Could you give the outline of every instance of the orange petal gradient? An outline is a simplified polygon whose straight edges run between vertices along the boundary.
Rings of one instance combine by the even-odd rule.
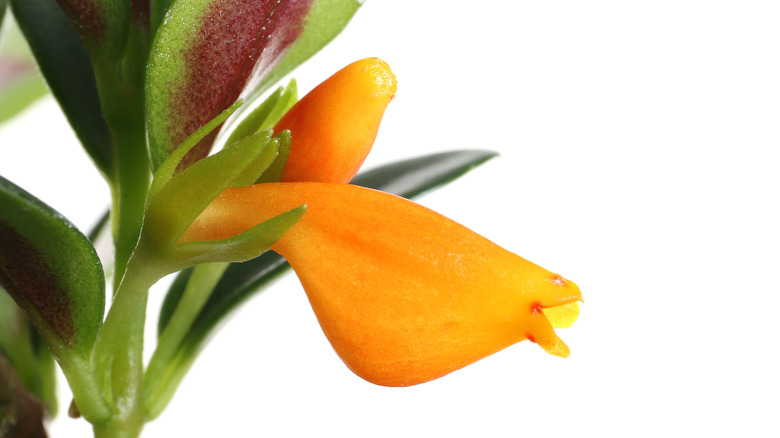
[[[276,124],[274,131],[291,130],[292,142],[289,160],[283,174],[282,181],[349,182],[359,169],[372,147],[385,110],[396,91],[397,85],[395,77],[386,63],[379,58],[368,58],[348,65],[322,83],[304,97]]]
[[[239,233],[269,218],[304,204],[309,207],[303,218],[272,247],[287,259],[299,277],[324,332],[339,355],[351,370],[368,381],[384,386],[406,386],[422,383],[442,376],[525,339],[530,339],[552,354],[568,356],[568,349],[555,333],[543,310],[581,301],[580,289],[571,282],[501,248],[466,228],[426,208],[400,197],[351,185],[319,183],[270,183],[225,190],[199,217],[185,234],[181,241],[222,239]]]

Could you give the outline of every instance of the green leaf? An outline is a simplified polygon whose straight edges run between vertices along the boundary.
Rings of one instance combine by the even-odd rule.
[[[177,253],[185,258],[193,264],[200,263],[229,262],[242,262],[257,257],[264,252],[301,218],[306,210],[305,206],[301,206],[259,224],[244,232],[224,240],[187,242],[176,247]]]
[[[258,74],[263,78],[302,31],[312,0],[262,0],[252,1],[173,0],[167,13],[167,18],[159,27],[152,43],[146,75],[146,108],[152,164],[155,169],[176,146],[194,131],[226,108],[238,98],[248,83],[254,83]],[[184,160],[185,167],[207,155],[216,136],[215,132],[202,140]]]
[[[226,144],[230,144],[248,135],[268,129],[272,129],[281,118],[298,100],[297,93],[297,83],[293,80],[285,87],[280,87],[261,104],[256,108],[239,123],[229,137]],[[249,102],[246,106],[253,106],[253,102]]]
[[[148,195],[150,199],[156,195],[162,187],[169,182],[176,172],[185,156],[205,137],[220,125],[244,103],[239,100],[193,133],[178,146],[174,152],[167,156],[157,169],[154,176]]]
[[[459,150],[433,154],[425,156],[404,160],[389,164],[358,174],[351,182],[352,184],[384,191],[408,198],[413,198],[440,187],[454,180],[497,155],[495,152],[482,150]]]
[[[102,323],[105,297],[105,280],[98,256],[87,238],[55,211],[4,178],[0,177],[0,284],[26,314],[61,363],[67,363],[70,357],[75,356],[82,360],[90,355]]]
[[[254,183],[276,182],[281,181],[284,169],[290,154],[291,142],[291,134],[289,130],[284,130],[275,137],[279,144],[277,156],[273,162],[269,166],[257,179]]]
[[[360,4],[355,0],[258,0],[254,2],[197,0],[173,0],[167,10],[166,18],[158,28],[152,45],[146,76],[146,108],[152,164],[155,169],[176,146],[199,127],[226,108],[241,95],[253,93],[253,99],[329,42],[345,26]],[[214,132],[202,140],[184,161],[186,167],[207,155],[216,137]]]
[[[230,263],[226,269],[213,270],[216,276],[222,275],[218,280],[198,277],[198,284],[211,283],[216,285],[205,303],[198,306],[202,309],[177,348],[172,346],[166,350],[175,349],[176,353],[168,352],[163,371],[158,369],[157,373],[165,374],[167,378],[154,381],[156,387],[146,389],[154,394],[153,415],[159,415],[210,336],[222,321],[243,303],[288,270],[289,266],[283,258],[274,252],[269,251],[244,263]],[[363,186],[386,191],[407,197],[417,196],[426,191],[442,186],[496,155],[493,151],[465,150],[435,154],[407,160],[379,167],[364,173],[355,178],[355,182]],[[190,268],[183,271],[176,277],[166,296],[161,309],[158,322],[158,335],[163,336],[189,285],[191,276],[199,269]]]
[[[270,133],[266,131],[232,144],[214,155],[202,160],[170,179],[148,203],[144,225],[142,239],[149,238],[159,250],[166,251],[172,248],[184,232],[195,219],[222,190],[244,175],[244,171],[256,164],[257,160],[265,161],[267,167],[275,157],[278,144],[270,138]]]
[[[97,92],[94,73],[86,50],[80,37],[54,0],[11,0],[12,11],[29,44],[40,70],[74,130],[87,152],[107,179],[112,180],[114,175],[115,154],[113,141],[103,116]]]
[[[322,49],[338,35],[348,24],[363,2],[358,0],[315,0],[306,18],[306,25],[303,32],[268,76],[263,79],[252,92],[247,100],[250,101],[261,95],[281,79]],[[236,117],[241,117],[240,112]]]

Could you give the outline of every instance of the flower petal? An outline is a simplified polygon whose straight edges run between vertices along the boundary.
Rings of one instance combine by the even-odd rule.
[[[269,217],[304,203],[309,207],[305,216],[272,247],[286,258],[298,275],[324,331],[337,353],[356,374],[374,383],[389,386],[413,385],[440,377],[520,341],[530,339],[551,353],[565,356],[569,351],[553,330],[542,309],[580,301],[581,295],[576,285],[501,248],[464,227],[426,208],[396,196],[351,185],[316,183],[275,183],[225,190],[204,212],[185,233],[182,241],[218,239],[234,235]]]
[[[298,102],[275,126],[274,131],[291,130],[292,142],[290,154],[282,181],[349,182],[359,169],[373,146],[384,111],[396,92],[397,82],[388,65],[379,58],[368,58],[350,64],[323,82]]]

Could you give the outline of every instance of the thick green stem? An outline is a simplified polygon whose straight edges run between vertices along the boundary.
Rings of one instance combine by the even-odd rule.
[[[97,347],[97,363],[98,375],[103,384],[104,396],[112,405],[113,415],[107,422],[93,422],[96,436],[115,437],[133,437],[139,434],[145,422],[143,403],[143,349],[145,314],[148,290],[158,277],[156,270],[150,268],[149,260],[136,252],[130,261],[126,272],[115,295],[113,303],[104,324]]]
[[[118,287],[139,237],[144,213],[146,198],[151,179],[151,173],[146,142],[144,111],[144,76],[148,45],[147,29],[131,26],[129,42],[125,56],[120,62],[95,62],[96,80],[102,108],[116,147],[116,166],[114,179],[111,183],[112,193],[112,223],[115,247],[115,262],[114,291]]]

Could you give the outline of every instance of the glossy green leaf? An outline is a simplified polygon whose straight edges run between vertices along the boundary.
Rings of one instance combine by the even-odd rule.
[[[186,137],[238,99],[245,87],[266,75],[302,31],[312,0],[259,0],[250,2],[238,0],[173,0],[164,21],[159,27],[153,41],[146,74],[146,108],[152,164],[155,169]],[[185,167],[208,155],[216,135],[215,131],[202,140],[183,161]]]
[[[4,178],[0,177],[0,284],[26,314],[58,359],[62,362],[75,355],[82,359],[90,355],[102,323],[105,297],[105,281],[99,259],[88,239],[58,213]]]
[[[12,11],[29,44],[40,70],[74,130],[84,147],[102,173],[109,179],[113,179],[115,154],[113,141],[103,116],[97,92],[94,75],[88,54],[80,37],[54,0],[11,0]]]
[[[240,96],[252,94],[252,101],[289,72],[323,47],[342,30],[359,6],[357,0],[259,0],[255,2],[228,0],[217,2],[209,0],[173,0],[154,38],[147,71],[146,90],[146,110],[153,168],[157,167],[172,150],[192,132],[226,108]],[[216,137],[215,132],[201,141],[184,161],[185,167],[207,155]]]
[[[271,140],[270,133],[266,131],[230,145],[214,155],[202,160],[170,179],[148,203],[142,239],[148,238],[163,251],[172,248],[187,228],[195,219],[221,191],[243,175],[244,171],[260,160],[265,160],[267,167],[273,160],[276,154],[277,143]]]
[[[160,370],[156,372],[168,375],[168,380],[160,379],[155,388],[148,390],[155,393],[154,415],[159,414],[216,327],[241,304],[288,270],[289,266],[283,258],[274,252],[269,251],[244,263],[230,263],[222,275],[222,270],[215,270],[215,275],[220,275],[219,281],[209,280],[216,285],[175,352],[168,352],[165,371]],[[407,197],[412,197],[441,186],[455,179],[473,168],[495,156],[494,152],[474,150],[465,150],[429,155],[383,166],[364,173],[355,178],[355,183]],[[158,322],[158,334],[162,336],[180,304],[195,269],[190,268],[183,271],[176,277],[162,305]],[[199,278],[198,283],[208,283],[209,279]]]
[[[350,183],[356,185],[376,189],[408,198],[414,198],[426,192],[440,187],[458,178],[472,169],[496,156],[495,152],[483,150],[460,150],[432,154],[387,164],[357,175]]]

